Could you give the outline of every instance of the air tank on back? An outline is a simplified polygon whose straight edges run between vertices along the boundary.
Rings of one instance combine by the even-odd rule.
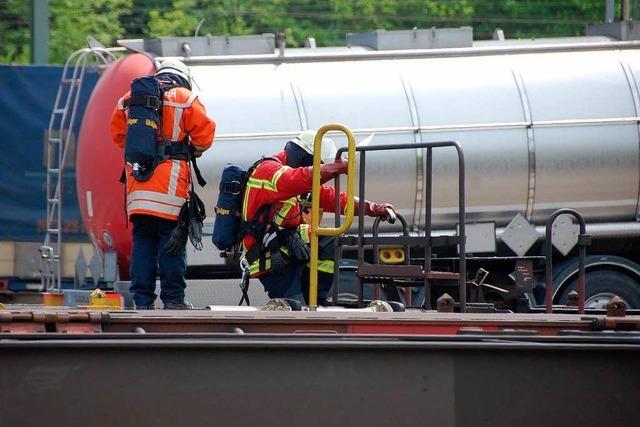
[[[210,225],[221,171],[225,163],[248,165],[260,157],[277,151],[300,130],[337,122],[351,127],[359,140],[375,132],[372,144],[454,140],[462,143],[466,161],[467,221],[492,221],[503,227],[519,212],[532,223],[542,224],[552,211],[562,207],[578,208],[590,223],[636,224],[640,186],[638,110],[639,106],[640,52],[637,42],[613,42],[603,38],[584,38],[553,44],[492,45],[431,49],[377,50],[366,47],[274,50],[273,36],[265,35],[243,40],[245,51],[217,51],[198,38],[170,39],[176,42],[122,41],[122,45],[158,57],[182,57],[185,44],[190,44],[191,56],[182,58],[189,64],[201,100],[218,125],[213,146],[198,162],[209,184],[199,191],[208,208]],[[106,132],[110,116],[91,114],[96,105],[113,105],[125,90],[118,73],[108,70],[91,98],[81,131],[78,158],[78,191],[86,226],[101,249],[116,248],[126,271],[130,231],[114,215],[124,215],[123,197],[113,196],[122,166],[122,157]],[[425,154],[421,149],[369,154],[367,158],[366,198],[395,204],[416,231],[424,220],[423,205]],[[435,228],[454,229],[457,221],[457,165],[455,151],[434,151],[433,216]],[[151,60],[136,53],[110,66],[129,70],[126,79],[150,72]],[[190,255],[190,264],[217,264],[221,262],[209,241],[204,252]],[[88,158],[102,158],[103,162],[82,168]],[[335,134],[338,145],[345,145],[344,137]]]

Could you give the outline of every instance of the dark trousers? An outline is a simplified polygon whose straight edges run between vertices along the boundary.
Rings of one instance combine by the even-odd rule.
[[[270,272],[258,277],[270,298],[285,298],[294,299],[304,304],[308,304],[309,298],[309,269],[306,265],[296,264],[287,265],[283,274],[277,274]],[[323,303],[329,295],[333,280],[333,274],[318,272],[318,302]]]
[[[170,302],[184,302],[186,263],[186,254],[184,250],[177,257],[166,252],[165,246],[178,222],[147,215],[133,215],[131,219],[133,226],[133,242],[131,264],[131,290],[136,306],[149,306],[153,304],[156,298],[155,290],[156,286],[156,278],[159,272],[161,287],[160,297],[164,304]]]
[[[310,270],[307,265],[296,263],[291,263],[286,266],[285,271],[281,274],[277,274],[270,272],[258,277],[270,298],[287,298],[294,299],[304,304],[308,304],[309,298],[309,276]],[[318,301],[320,304],[325,303],[331,289],[333,281],[333,274],[318,271]],[[333,238],[327,237],[321,237],[319,244],[319,260],[333,260]]]

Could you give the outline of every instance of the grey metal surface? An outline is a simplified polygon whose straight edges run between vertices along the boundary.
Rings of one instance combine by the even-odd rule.
[[[491,222],[486,222],[482,223],[466,223],[466,245],[465,249],[467,253],[478,253],[495,252],[496,246],[495,223]]]
[[[13,367],[0,375],[0,389],[11,391],[3,395],[3,424],[24,426],[49,424],[53,418],[58,425],[116,424],[121,425],[203,425],[215,420],[215,425],[256,425],[267,426],[288,424],[310,426],[347,425],[387,426],[392,425],[422,425],[455,426],[504,426],[573,425],[586,427],[606,425],[637,426],[637,397],[640,392],[640,372],[637,368],[638,345],[546,344],[501,341],[501,343],[479,342],[352,340],[304,337],[300,339],[242,337],[231,339],[125,339],[25,342],[0,341],[0,363]]]
[[[14,272],[15,276],[26,279],[40,279],[40,260],[37,256],[38,250],[42,243],[28,242],[15,242],[15,263]]]
[[[179,56],[234,55],[261,54],[275,53],[275,39],[274,34],[261,34],[262,35],[228,36],[182,37],[163,37],[147,39],[136,39],[118,40],[118,44],[134,51],[146,52],[154,56],[162,56],[166,57]]]
[[[559,216],[553,224],[552,231],[552,244],[564,257],[568,254],[578,242],[579,229],[579,225],[573,221],[571,215],[565,214]]]
[[[473,43],[473,27],[447,28],[436,29],[435,27],[431,29],[398,30],[394,31],[376,30],[371,32],[357,33],[350,33],[346,35],[346,40],[347,46],[363,46],[378,50],[417,49],[447,48],[458,47],[471,47]]]
[[[196,308],[202,308],[211,305],[218,305],[237,306],[242,295],[239,286],[240,279],[223,279],[219,280],[188,280],[184,298]],[[263,306],[269,299],[265,291],[263,286],[258,279],[251,279],[248,292],[250,301],[252,306],[257,307]],[[114,284],[114,289],[119,293],[123,294],[125,306],[129,308],[133,308],[133,303],[129,290],[130,282],[124,281],[119,281]],[[160,291],[159,281],[156,285],[156,295],[158,295],[155,302],[155,307],[162,308],[162,303],[159,297]]]
[[[501,239],[516,255],[521,256],[525,255],[530,248],[539,238],[535,228],[521,215],[517,214],[509,224],[505,228],[501,234]]]

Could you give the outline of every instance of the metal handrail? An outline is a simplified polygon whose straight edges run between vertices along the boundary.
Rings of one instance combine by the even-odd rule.
[[[466,57],[497,55],[566,52],[637,49],[640,45],[639,41],[625,41],[603,42],[562,43],[513,46],[492,46],[425,49],[415,49],[380,51],[341,52],[289,54],[281,55],[277,52],[265,54],[193,56],[174,56],[156,57],[160,59],[173,58],[179,59],[191,66],[196,65],[221,65],[279,63],[299,63],[345,61],[356,61],[408,59]]]
[[[341,124],[328,124],[318,129],[314,141],[312,196],[311,231],[310,244],[311,251],[309,291],[309,308],[313,311],[317,309],[318,291],[318,244],[319,236],[338,236],[348,230],[352,224],[354,213],[355,171],[355,152],[356,148],[355,137],[349,128]],[[330,131],[338,131],[342,132],[347,136],[348,144],[347,176],[347,193],[345,213],[345,221],[342,226],[334,228],[323,228],[319,227],[320,217],[320,179],[321,157],[322,140],[324,135]]]
[[[465,238],[466,229],[465,216],[465,179],[464,154],[461,145],[455,141],[441,141],[435,142],[392,144],[384,144],[372,146],[359,146],[355,148],[359,155],[359,200],[365,200],[365,183],[366,151],[379,151],[409,149],[427,149],[426,164],[425,209],[426,213],[424,229],[425,233],[424,240],[425,254],[424,273],[431,272],[431,266],[432,194],[432,182],[433,170],[432,159],[433,155],[432,149],[442,147],[455,147],[458,157],[458,180],[459,192],[458,196],[459,248],[459,275],[460,311],[464,312],[466,308],[466,261]],[[362,265],[364,261],[364,210],[359,208],[358,237],[357,241],[358,251],[358,264]],[[424,309],[430,309],[430,298],[428,289],[430,284],[430,279],[425,275],[425,298]],[[334,265],[334,289],[337,285],[339,280],[339,267]],[[337,260],[340,253],[340,247],[336,241],[336,248],[335,256]],[[336,157],[337,159],[346,148],[339,148]],[[336,193],[339,193],[339,180],[336,178]],[[339,223],[339,216],[335,215],[336,227]],[[339,212],[337,200],[335,210]]]
[[[495,130],[518,129],[545,127],[615,125],[636,124],[640,123],[640,116],[629,116],[627,117],[595,118],[587,119],[564,119],[537,121],[491,122],[487,123],[472,123],[464,124],[442,125],[406,126],[371,128],[362,128],[352,129],[353,134],[368,134],[372,133],[383,134],[453,131]],[[259,139],[284,138],[297,135],[300,132],[296,130],[284,131],[243,133],[235,133],[221,134],[215,138],[219,140],[236,140]]]
[[[586,224],[583,217],[577,210],[565,208],[556,211],[549,217],[546,227],[546,287],[545,291],[546,313],[552,313],[553,309],[553,278],[552,253],[553,249],[552,244],[552,228],[555,221],[561,214],[568,214],[574,216],[579,223],[580,229],[580,233],[578,237],[579,253],[578,301],[578,314],[584,314],[585,310],[585,298],[586,294],[585,277],[585,271],[586,247],[589,246],[591,241],[590,236],[586,234]]]

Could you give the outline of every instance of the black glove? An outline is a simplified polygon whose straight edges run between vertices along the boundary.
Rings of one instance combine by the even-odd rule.
[[[271,272],[278,275],[282,275],[285,271],[286,266],[285,265],[285,261],[279,248],[274,250],[270,251],[271,261]]]
[[[172,233],[170,237],[165,246],[165,248],[169,254],[176,256],[181,255],[185,248],[188,238],[188,232],[184,227],[178,226],[172,231]]]
[[[291,232],[286,234],[285,243],[289,250],[289,255],[291,259],[301,263],[307,263],[310,259],[310,249],[308,245],[304,242],[297,232]]]

